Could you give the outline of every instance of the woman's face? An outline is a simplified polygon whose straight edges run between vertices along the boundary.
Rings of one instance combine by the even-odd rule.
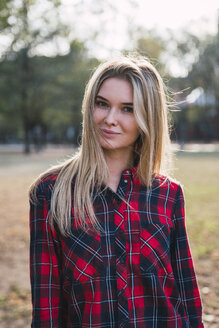
[[[131,154],[133,150],[133,146],[139,135],[139,128],[133,112],[133,89],[131,83],[121,78],[113,77],[105,80],[101,86],[95,100],[95,105],[93,115],[93,117],[99,131],[98,135],[99,141],[104,150],[109,152],[114,151],[119,151],[124,154],[124,151]]]

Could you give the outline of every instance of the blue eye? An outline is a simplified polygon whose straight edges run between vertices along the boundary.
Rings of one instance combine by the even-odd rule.
[[[98,101],[97,99],[96,104],[96,106],[102,108],[108,108],[109,107],[107,103],[103,101]]]
[[[123,110],[125,112],[129,113],[133,113],[133,107],[123,107],[122,111]]]

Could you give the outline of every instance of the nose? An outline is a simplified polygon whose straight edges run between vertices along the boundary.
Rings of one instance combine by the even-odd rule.
[[[117,116],[118,112],[117,114],[117,109],[115,107],[111,107],[107,112],[107,116],[106,114],[104,121],[108,126],[113,126],[111,125],[115,126],[119,123],[117,121],[118,117]]]

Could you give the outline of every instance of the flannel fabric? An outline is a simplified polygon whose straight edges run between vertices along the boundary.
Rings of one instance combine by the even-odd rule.
[[[67,237],[61,235],[56,224],[52,228],[48,221],[48,215],[50,207],[51,196],[56,176],[50,176],[44,179],[37,188],[38,204],[31,204],[30,219],[31,240],[30,245],[30,260],[33,312],[32,327],[37,328],[93,327],[100,328],[116,327],[121,328],[131,327],[140,328],[199,328],[203,327],[201,319],[201,303],[185,228],[184,215],[184,199],[181,185],[163,176],[159,175],[154,179],[152,187],[148,189],[140,183],[136,173],[136,168],[124,170],[116,193],[109,188],[101,193],[94,195],[94,210],[103,230],[99,234],[91,228],[85,232],[75,226],[74,217],[72,213],[72,235]]]

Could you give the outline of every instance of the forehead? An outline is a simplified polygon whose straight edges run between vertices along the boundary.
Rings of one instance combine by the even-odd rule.
[[[133,88],[130,82],[123,78],[117,77],[113,77],[111,78],[107,78],[101,85],[97,94],[98,97],[98,95],[110,100],[109,98],[114,98],[118,99],[122,102],[133,102]]]

